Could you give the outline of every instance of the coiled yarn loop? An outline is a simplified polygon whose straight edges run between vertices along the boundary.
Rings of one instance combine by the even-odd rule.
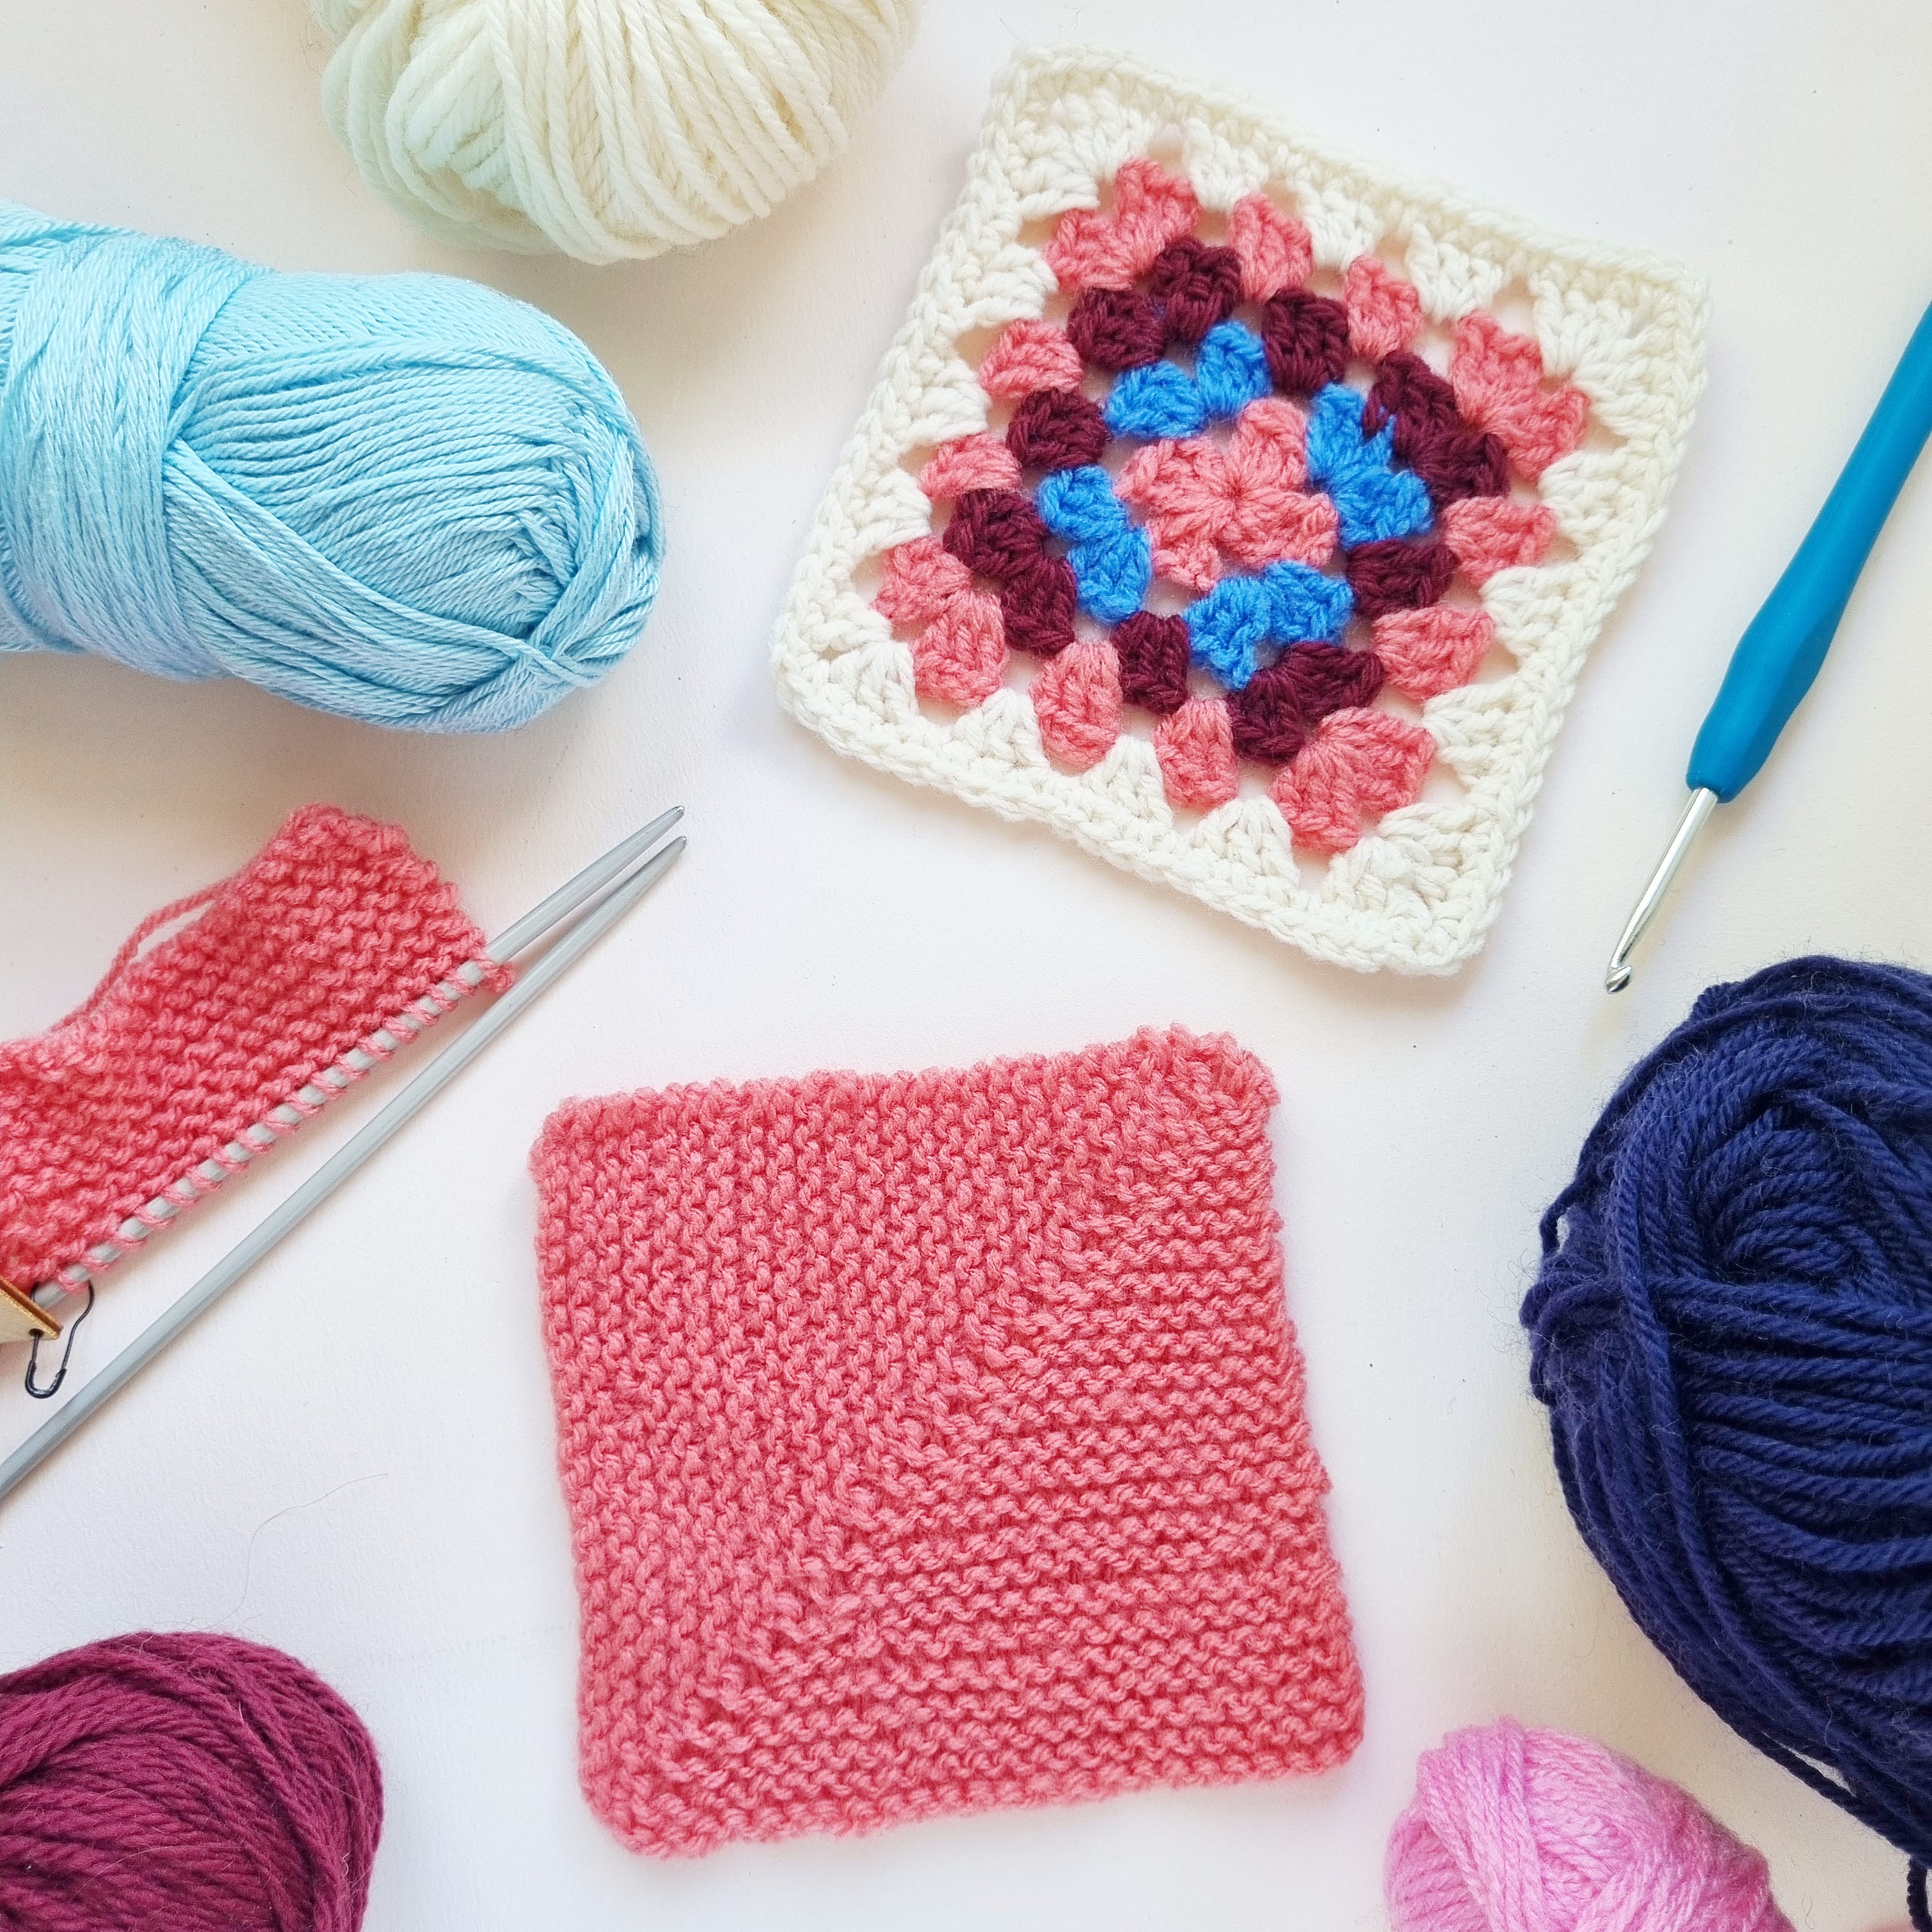
[[[902,54],[916,17],[916,0],[313,0],[323,28],[339,45],[323,76],[323,105],[332,128],[376,192],[445,241],[532,251],[552,248],[591,262],[644,256],[716,237],[762,214],[809,180],[846,142],[852,122],[874,98]]]
[[[362,1922],[382,1820],[382,1786],[374,1747],[354,1711],[316,1676],[282,1652],[220,1634],[142,1634],[94,1642],[0,1678],[0,1923],[13,1932],[104,1932],[104,1928],[146,1928],[164,1932],[355,1932]]]
[[[1525,1305],[1535,1393],[1550,1407],[1558,1469],[1575,1520],[1634,1617],[1696,1692],[1747,1739],[1920,1861],[1932,1851],[1932,980],[1906,969],[1811,957],[1706,992],[1686,1022],[1627,1078],[1585,1144],[1575,1176],[1544,1221],[1544,1264]]]
[[[237,675],[308,705],[381,723],[431,730],[485,730],[518,724],[604,672],[635,640],[656,590],[660,523],[654,474],[622,398],[586,348],[549,317],[482,286],[427,274],[368,278],[273,272],[188,243],[67,223],[0,204],[0,649],[93,652],[173,678]]]

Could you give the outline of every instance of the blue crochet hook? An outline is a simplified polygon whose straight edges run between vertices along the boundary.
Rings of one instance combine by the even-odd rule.
[[[1932,309],[1928,310],[1912,338],[1862,434],[1798,551],[1736,647],[1719,692],[1694,744],[1686,778],[1691,794],[1675,835],[1624,928],[1605,973],[1606,990],[1615,994],[1630,981],[1630,957],[1714,806],[1732,800],[1754,777],[1820,670],[1871,548],[1932,429]]]

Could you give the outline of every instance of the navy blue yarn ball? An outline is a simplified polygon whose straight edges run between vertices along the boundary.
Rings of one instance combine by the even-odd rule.
[[[1584,1144],[1574,1178],[1544,1219],[1542,1268],[1522,1312],[1532,1341],[1532,1388],[1550,1409],[1556,1463],[1573,1516],[1634,1618],[1697,1694],[1747,1740],[1922,1862],[1932,1854],[1932,979],[1911,970],[1819,957],[1793,960],[1702,995],[1688,1019],[1628,1075]]]

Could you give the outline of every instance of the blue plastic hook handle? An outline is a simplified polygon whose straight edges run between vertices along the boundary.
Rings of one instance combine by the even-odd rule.
[[[1728,802],[1756,776],[1789,718],[1817,674],[1870,551],[1932,429],[1932,308],[1919,323],[1856,447],[1798,550],[1736,648],[1721,686],[1693,747],[1686,778],[1692,790],[1707,789]]]

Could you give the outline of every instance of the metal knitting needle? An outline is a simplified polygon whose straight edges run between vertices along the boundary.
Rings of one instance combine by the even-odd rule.
[[[1631,956],[1714,807],[1734,799],[1756,774],[1820,668],[1862,568],[1898,494],[1932,431],[1932,308],[1928,308],[1844,469],[1786,571],[1736,645],[1720,688],[1693,746],[1686,778],[1691,794],[1671,842],[1629,918],[1606,968],[1605,989],[1616,994],[1630,983]]]
[[[388,1142],[526,1008],[618,922],[672,866],[688,842],[680,836],[652,854],[519,977],[472,1026],[429,1064],[303,1184],[0,1464],[0,1502]],[[681,815],[681,809],[666,814],[580,873],[491,944],[488,956],[502,964],[620,874],[625,866]]]
[[[488,944],[488,957],[500,964],[510,962],[622,874],[682,818],[682,807],[674,807],[648,824],[578,873]]]
[[[682,808],[674,807],[631,836],[571,879],[488,945],[487,957],[500,963],[510,961],[531,946],[625,871],[682,817]],[[56,1280],[34,1288],[30,1300],[38,1306],[25,1309],[27,1319],[40,1314],[46,1334],[58,1336],[62,1324],[50,1312],[62,1298],[62,1284]],[[7,1304],[23,1304],[28,1300],[10,1284],[0,1280],[0,1342],[22,1338],[17,1332],[22,1318]]]

